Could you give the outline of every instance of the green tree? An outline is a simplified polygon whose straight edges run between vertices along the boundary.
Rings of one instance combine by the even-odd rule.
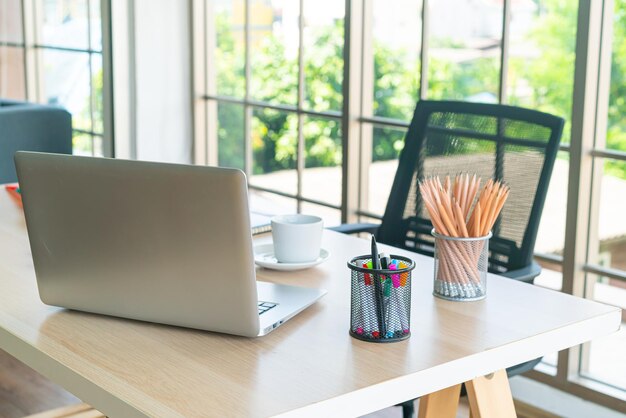
[[[509,89],[514,92],[525,88],[531,92],[531,98],[520,97],[515,94],[509,95],[509,102],[514,105],[518,105],[540,110],[563,117],[567,121],[563,133],[562,142],[569,142],[571,125],[570,120],[572,107],[576,33],[577,21],[577,10],[578,2],[562,0],[546,0],[541,2],[539,13],[533,26],[527,36],[532,49],[538,52],[538,56],[534,59],[515,57],[510,58]]]
[[[341,108],[342,100],[341,89],[343,74],[343,24],[339,20],[333,27],[311,34],[316,41],[310,48],[304,62],[306,78],[305,83],[305,106],[316,111],[336,110]],[[251,125],[253,160],[253,173],[258,174],[279,170],[295,168],[297,149],[297,116],[293,113],[268,109],[254,110]],[[297,98],[297,58],[289,58],[282,43],[272,35],[263,39],[253,53],[251,93],[255,99],[272,103],[295,105]],[[306,150],[305,163],[307,167],[334,166],[341,163],[341,147],[340,124],[337,120],[306,117],[303,129]],[[238,61],[237,47],[226,17],[222,15],[217,20],[218,44],[216,59],[218,67],[218,85],[222,94],[243,97],[244,89],[243,64]],[[240,128],[243,124],[243,111],[236,105],[219,105],[218,110],[219,127],[218,131],[219,151],[219,161],[221,165],[243,168],[243,135]]]
[[[236,48],[235,41],[230,30],[230,17],[226,14],[221,13],[216,15],[217,47],[215,51],[215,62],[217,73],[217,94],[234,97],[243,97],[245,92],[244,56],[240,48]],[[220,103],[217,107],[218,121],[218,162],[222,166],[244,169],[244,112],[242,106],[231,104]]]
[[[537,109],[564,117],[567,121],[562,141],[569,142],[577,15],[577,2],[570,0],[541,0],[534,25],[527,34],[528,45],[539,55],[530,60],[511,56],[509,63],[509,103]],[[341,89],[343,73],[343,21],[337,21],[334,25],[312,32],[313,45],[307,45],[304,61],[305,83],[305,107],[317,111],[340,110],[342,102]],[[419,88],[419,61],[404,72],[397,69],[406,67],[406,51],[379,43],[374,43],[374,111],[376,115],[410,121]],[[288,112],[263,109],[254,111],[252,121],[252,145],[255,163],[253,173],[264,173],[295,167],[297,148],[297,115]],[[481,58],[461,63],[431,57],[429,64],[428,98],[464,100],[479,93],[497,93],[499,78],[499,61],[494,58]],[[288,57],[283,44],[273,36],[268,36],[253,50],[252,92],[253,98],[274,103],[295,105],[297,100],[297,57]],[[626,150],[626,66],[626,0],[616,0],[611,92],[607,146],[613,149]],[[216,59],[218,70],[218,93],[244,97],[243,48],[235,42],[227,16],[221,15],[217,17],[218,44]],[[305,163],[307,167],[338,165],[341,159],[340,122],[332,119],[305,117],[303,129],[306,147]],[[243,109],[237,105],[220,105],[218,110],[220,127],[219,132],[220,164],[243,167]],[[402,148],[404,134],[397,129],[375,128],[373,156],[374,161],[396,158]],[[605,168],[612,173],[626,179],[626,163],[608,162]],[[443,39],[444,45],[458,47],[463,45]]]
[[[626,33],[626,0],[615,0],[613,51],[611,70],[610,94],[608,116],[608,128],[606,142],[606,147],[621,151],[626,151]],[[626,163],[621,161],[614,161],[606,160],[605,171],[622,178],[626,178]]]
[[[92,75],[92,95],[89,95],[85,98],[83,107],[81,111],[73,115],[73,127],[82,129],[90,130],[97,134],[103,134],[103,70],[101,69]],[[75,153],[87,154],[91,154],[93,150],[97,156],[102,150],[95,149],[94,139],[92,135],[73,131],[72,146]]]

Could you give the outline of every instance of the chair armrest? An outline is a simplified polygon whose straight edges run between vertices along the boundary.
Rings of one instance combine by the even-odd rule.
[[[534,261],[528,266],[520,269],[514,270],[509,271],[505,273],[501,273],[502,276],[513,279],[519,281],[532,284],[534,282],[534,278],[538,276],[541,272],[541,267]]]
[[[354,224],[342,224],[338,226],[327,228],[330,230],[346,234],[352,234],[364,232],[375,234],[380,226],[380,224],[364,223],[358,223]]]

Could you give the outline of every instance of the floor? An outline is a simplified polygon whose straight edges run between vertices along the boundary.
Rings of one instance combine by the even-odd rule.
[[[16,418],[71,404],[80,403],[80,400],[6,353],[0,349],[0,418]]]
[[[390,407],[364,416],[364,418],[402,418],[402,408],[398,407]],[[469,405],[467,402],[467,398],[461,398],[459,408],[457,413],[456,418],[469,418]],[[416,401],[415,406],[416,415],[417,413],[419,401]]]

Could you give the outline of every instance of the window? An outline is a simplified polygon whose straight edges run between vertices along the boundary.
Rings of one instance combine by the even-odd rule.
[[[23,100],[26,96],[26,75],[24,65],[24,41],[22,21],[22,5],[20,0],[0,0],[0,97],[18,100]]]
[[[301,210],[306,203],[311,210],[322,211],[329,224],[339,224],[341,203],[342,149],[341,130],[342,104],[344,4],[331,0],[318,1],[240,0],[216,1],[208,0],[195,5],[210,15],[205,49],[200,52],[206,57],[206,77],[202,94],[206,107],[207,129],[205,138],[196,137],[196,149],[218,149],[214,155],[196,156],[196,161],[240,168],[247,173],[251,189],[259,198],[279,200],[278,196],[294,199],[297,208]],[[292,211],[278,202],[273,211]]]
[[[73,130],[73,150],[75,154],[100,156],[112,154],[110,139],[104,140],[104,76],[101,7],[108,7],[107,0],[0,0],[0,91],[0,96],[63,106],[72,114]]]
[[[599,57],[598,110],[595,121],[596,127],[595,136],[589,144],[593,146],[591,153],[591,167],[582,173],[590,178],[590,189],[591,205],[589,211],[588,236],[584,283],[584,296],[625,309],[626,305],[626,221],[623,216],[626,205],[622,193],[626,186],[626,122],[623,116],[626,109],[625,93],[626,59],[626,0],[605,1],[603,9],[605,25],[612,29],[612,37],[608,36],[611,32],[605,29],[603,33],[607,39],[602,45]],[[621,330],[617,333],[585,345],[581,352],[580,375],[592,380],[605,383],[622,391],[626,391],[626,366],[623,360],[615,357],[626,348],[626,314],[623,314]]]
[[[575,0],[497,0],[481,1],[449,0],[349,1],[345,2],[301,0],[194,0],[194,13],[207,18],[194,20],[194,50],[199,54],[194,66],[196,107],[195,158],[198,163],[239,167],[246,171],[255,201],[264,201],[267,211],[323,211],[331,222],[381,219],[415,103],[420,99],[448,99],[510,104],[541,110],[567,119],[537,239],[536,260],[544,267],[535,284],[624,307],[626,264],[626,226],[619,215],[625,210],[619,191],[626,186],[626,112],[624,82],[626,71],[626,0],[583,2]],[[546,357],[544,368],[533,377],[609,406],[616,405],[597,392],[609,393],[618,399],[626,398],[623,364],[606,353],[622,353],[626,347],[622,333],[608,339]],[[597,100],[598,112],[579,114],[584,100]],[[588,80],[599,85],[586,95],[577,95]],[[579,206],[587,216],[575,218],[565,208]],[[599,51],[596,58],[576,54],[585,50]],[[580,365],[575,375],[570,374],[572,363]],[[588,251],[577,251],[573,245],[583,245]],[[586,126],[593,125],[594,134],[589,136]]]

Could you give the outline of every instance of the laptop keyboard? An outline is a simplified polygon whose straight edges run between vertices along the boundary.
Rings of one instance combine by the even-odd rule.
[[[264,313],[277,306],[279,304],[270,302],[259,301],[258,304],[258,312],[260,316]]]

